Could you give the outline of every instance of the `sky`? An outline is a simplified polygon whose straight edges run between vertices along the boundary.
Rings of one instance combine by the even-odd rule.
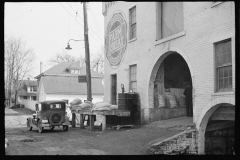
[[[40,74],[40,62],[43,61],[43,72],[50,68],[49,61],[57,53],[62,53],[70,39],[80,40],[84,40],[83,9],[83,4],[79,2],[5,2],[4,9],[4,34],[10,36],[19,37],[25,41],[29,47],[33,49],[36,56],[31,73],[30,74],[32,79]],[[88,17],[89,37],[90,59],[94,58],[98,54],[104,54],[102,49],[104,42],[104,17],[102,14],[102,2],[89,2],[87,13]],[[71,50],[67,50],[67,52],[77,58],[80,57],[85,57],[84,41],[70,41]]]

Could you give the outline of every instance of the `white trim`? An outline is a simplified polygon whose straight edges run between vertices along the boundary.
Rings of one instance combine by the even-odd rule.
[[[130,40],[128,40],[128,43],[132,42],[137,40],[136,36],[135,38],[133,38]]]
[[[214,43],[227,39],[235,37],[235,31],[231,32],[224,34],[221,35],[210,39],[210,43]]]
[[[183,36],[187,33],[186,32],[185,30],[183,31],[178,33],[163,39],[158,40],[155,42],[155,46],[159,44],[163,43],[170,40]]]
[[[137,66],[137,61],[131,61],[130,63],[129,61],[129,66],[128,67],[131,65],[135,65],[136,64]]]
[[[213,96],[218,96],[231,95],[235,95],[235,92],[234,91],[230,91],[228,92],[217,92],[210,95]]]
[[[135,4],[129,5],[131,7],[128,7],[128,11],[132,8],[138,5],[136,4],[138,3],[133,3]]]
[[[216,3],[212,2],[211,8],[212,8],[222,3],[223,3],[223,1],[221,2],[214,2]]]

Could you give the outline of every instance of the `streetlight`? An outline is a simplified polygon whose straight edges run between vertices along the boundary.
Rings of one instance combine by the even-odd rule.
[[[91,86],[91,76],[90,65],[90,61],[86,59],[88,57],[89,59],[89,56],[88,51],[87,53],[85,48],[85,60],[86,66],[89,66],[87,67],[86,68],[86,72],[87,88],[87,99],[88,101],[92,101],[92,97]],[[69,50],[73,49],[70,47],[70,43],[69,43],[71,40],[76,41],[85,41],[83,40],[78,40],[70,39],[67,44],[67,47],[65,49]]]
[[[73,48],[71,48],[69,43],[71,40],[76,41],[85,41],[83,40],[78,40],[70,39],[68,42],[67,47],[64,49],[71,50]]]

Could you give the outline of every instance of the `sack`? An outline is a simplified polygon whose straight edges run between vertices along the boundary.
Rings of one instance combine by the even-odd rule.
[[[71,106],[81,104],[82,103],[81,99],[77,98],[75,99],[71,102],[70,103]]]
[[[179,104],[179,107],[186,107],[186,105],[185,96],[181,95],[178,100]]]
[[[175,97],[175,96],[170,94],[170,95],[167,96],[169,101],[170,107],[170,108],[174,108],[177,107],[177,103]]]
[[[95,105],[90,101],[86,101],[88,100],[84,101],[84,103],[87,103],[91,105],[91,106]]]
[[[95,103],[93,107],[94,109],[98,108],[109,107],[111,106],[111,104],[107,102],[98,102],[96,103]]]
[[[164,107],[166,106],[165,102],[165,98],[164,95],[158,95],[158,97],[159,107],[158,105],[159,108]]]
[[[99,108],[94,108],[93,110],[99,111],[110,110],[110,107],[103,107]]]
[[[83,108],[79,105],[74,105],[69,107],[71,108],[69,109],[74,110],[81,110]]]
[[[118,108],[118,106],[116,105],[112,105],[108,108],[110,108],[110,110],[117,110]]]
[[[92,105],[88,103],[85,102],[81,104],[80,105],[82,109],[87,109],[92,108]]]

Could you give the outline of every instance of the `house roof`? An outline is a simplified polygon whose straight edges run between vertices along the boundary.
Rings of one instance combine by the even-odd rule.
[[[18,93],[19,96],[37,96],[37,94],[35,93],[31,93],[27,92],[24,90],[20,90]]]
[[[78,77],[77,75],[73,76],[57,75],[45,75],[43,76],[42,77],[43,84],[45,92],[45,93],[50,94],[59,94],[78,95],[83,95],[87,94],[87,84],[85,83],[78,83]],[[92,87],[91,85],[92,90],[92,94],[102,95],[104,92],[103,86],[102,83],[102,78],[94,78],[92,77],[91,81]]]
[[[75,75],[70,73],[66,70],[71,69],[80,69],[80,75],[86,75],[86,67],[84,66],[85,67],[80,67],[80,62],[62,62],[58,64],[49,69],[35,77],[37,79],[43,75],[61,74],[64,75],[64,74],[71,75]],[[91,70],[91,77],[103,77],[103,75],[99,73],[98,73],[95,71]]]
[[[31,86],[37,86],[37,81],[35,80],[20,80],[20,82],[24,82],[21,84],[22,87],[24,83],[25,83],[28,87]]]

